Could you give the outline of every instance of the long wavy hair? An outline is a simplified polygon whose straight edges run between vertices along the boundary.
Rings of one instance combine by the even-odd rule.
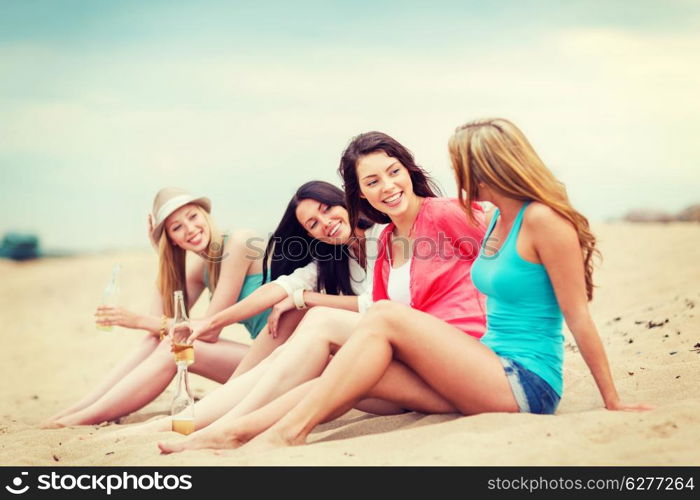
[[[311,181],[302,185],[292,197],[278,225],[266,247],[263,263],[263,282],[275,280],[280,276],[290,274],[296,269],[304,266],[315,260],[318,268],[317,281],[317,290],[330,294],[354,295],[351,285],[349,266],[350,253],[347,245],[332,245],[313,239],[299,222],[296,215],[296,208],[302,200],[311,199],[332,207],[341,206],[347,210],[344,192],[339,188],[327,182],[321,181]],[[367,229],[374,224],[366,218],[360,215],[355,222],[350,221],[354,236],[355,228]]]
[[[372,153],[382,151],[389,156],[397,159],[409,172],[415,194],[422,197],[436,197],[441,195],[440,189],[423,168],[417,165],[411,152],[396,140],[384,133],[376,131],[371,131],[355,136],[348,145],[342,155],[338,171],[343,181],[350,221],[354,228],[357,221],[362,215],[377,223],[390,223],[390,217],[372,207],[367,200],[361,197],[360,185],[357,176],[357,163],[362,157]]]
[[[587,298],[592,300],[594,286],[592,278],[593,268],[592,257],[601,255],[595,247],[596,240],[590,229],[588,219],[573,208],[569,200],[565,187],[544,164],[522,132],[511,121],[496,118],[469,122],[457,128],[447,144],[459,191],[459,200],[464,207],[470,207],[478,198],[478,184],[482,182],[507,197],[525,201],[533,200],[545,204],[570,222],[576,230],[584,259],[584,269]]]
[[[186,251],[173,243],[167,234],[167,230],[163,230],[159,243],[159,271],[157,281],[157,286],[161,297],[164,314],[169,317],[174,316],[174,304],[173,298],[175,290],[182,290],[186,311],[189,311],[189,300],[186,283]],[[223,251],[223,236],[215,225],[211,216],[200,205],[192,204],[205,220],[209,228],[210,241],[206,251],[202,255],[207,261],[211,291],[215,289],[218,283]]]

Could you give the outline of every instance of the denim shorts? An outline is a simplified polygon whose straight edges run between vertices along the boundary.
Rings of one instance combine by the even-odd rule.
[[[521,412],[539,414],[554,414],[561,398],[548,383],[538,375],[524,367],[523,365],[513,360],[499,356],[517,403]]]

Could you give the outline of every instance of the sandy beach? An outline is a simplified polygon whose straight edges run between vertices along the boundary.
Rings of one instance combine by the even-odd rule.
[[[617,386],[624,401],[653,403],[657,408],[642,414],[604,411],[598,391],[568,332],[565,367],[565,394],[556,416],[489,414],[467,417],[452,415],[430,416],[414,413],[378,418],[355,410],[313,432],[310,445],[255,454],[234,450],[221,455],[205,450],[162,456],[155,443],[173,435],[163,433],[129,438],[117,444],[100,437],[117,424],[48,430],[37,429],[36,424],[83,395],[138,342],[142,333],[119,328],[109,334],[95,330],[92,314],[114,263],[121,263],[121,304],[128,308],[146,311],[156,271],[156,255],[149,253],[118,253],[17,263],[0,260],[0,319],[3,325],[2,339],[7,351],[2,364],[2,423],[0,427],[0,465],[563,465],[700,465],[700,225],[691,223],[639,224],[611,223],[594,227],[604,257],[594,277],[598,286],[591,308],[609,357]],[[139,422],[168,411],[173,385],[157,399],[120,423]],[[195,396],[203,396],[217,384],[192,375]],[[247,340],[241,326],[231,326],[223,334],[228,338]],[[204,298],[195,309],[194,316],[206,306]]]

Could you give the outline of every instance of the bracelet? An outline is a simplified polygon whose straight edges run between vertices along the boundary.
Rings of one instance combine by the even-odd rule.
[[[166,335],[167,324],[167,320],[168,320],[167,316],[163,314],[161,317],[161,327],[159,331],[159,340],[162,341]]]
[[[304,296],[303,295],[305,290],[302,288],[298,289],[296,289],[293,293],[293,297],[292,297],[297,310],[302,310],[307,308],[307,306],[304,300]]]

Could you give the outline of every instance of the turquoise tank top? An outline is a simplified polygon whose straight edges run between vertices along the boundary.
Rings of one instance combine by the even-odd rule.
[[[487,296],[487,330],[481,341],[498,355],[516,361],[545,380],[561,398],[563,390],[562,368],[563,364],[563,337],[562,333],[563,317],[545,266],[524,260],[515,249],[525,209],[530,203],[526,202],[519,211],[507,236],[499,251],[493,255],[485,255],[484,247],[500,214],[496,209],[485,236],[482,248],[472,267],[471,275],[475,287]]]
[[[271,313],[271,309],[267,309],[256,315],[239,322],[247,329],[252,339],[255,339],[261,330],[266,326],[269,314]],[[251,294],[262,285],[263,273],[246,275],[239,294],[238,301],[240,301]],[[208,266],[205,265],[203,279],[205,285],[210,293],[210,300],[213,294],[213,290],[211,286],[209,277]],[[229,235],[224,235],[224,244]]]

